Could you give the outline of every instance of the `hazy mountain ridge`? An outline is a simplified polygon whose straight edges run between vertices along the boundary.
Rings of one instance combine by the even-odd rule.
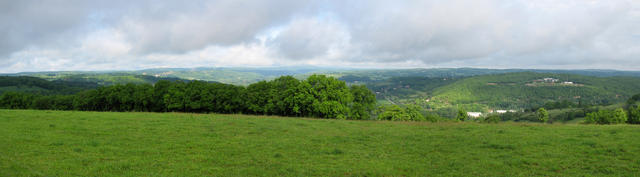
[[[342,78],[346,76],[348,81],[358,81],[353,77],[358,77],[367,80],[382,80],[394,77],[416,77],[445,78],[462,77],[493,74],[521,72],[553,73],[562,74],[572,74],[601,77],[620,76],[625,76],[640,77],[640,71],[597,70],[570,70],[504,69],[464,68],[434,68],[402,69],[372,69],[350,68],[314,67],[268,67],[260,68],[238,67],[202,67],[198,68],[157,68],[129,71],[58,71],[36,72],[25,72],[3,75],[22,76],[33,76],[52,80],[79,75],[107,75],[120,74],[143,75],[157,77],[177,78],[189,80],[196,80],[213,81],[230,84],[241,85],[246,85],[263,80],[269,80],[284,75],[292,75],[301,78],[316,73]]]

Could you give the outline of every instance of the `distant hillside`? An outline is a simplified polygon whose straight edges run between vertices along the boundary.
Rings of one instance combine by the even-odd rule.
[[[136,84],[152,84],[160,80],[167,80],[174,81],[181,80],[187,82],[191,80],[167,77],[160,77],[130,74],[126,73],[94,73],[84,72],[80,74],[63,72],[59,73],[31,73],[30,76],[0,76],[0,93],[10,91],[44,94],[72,94],[83,90],[95,88],[99,86],[108,85],[133,83]]]
[[[56,80],[70,81],[81,82],[93,82],[102,85],[127,84],[127,83],[142,84],[147,83],[152,84],[160,80],[168,80],[175,81],[180,80],[187,81],[189,80],[172,77],[159,77],[144,75],[138,75],[123,73],[110,73],[108,74],[83,74],[63,76],[56,78]]]
[[[472,68],[430,68],[428,69],[375,69],[355,70],[330,72],[328,73],[339,77],[343,80],[350,82],[361,81],[359,82],[377,81],[400,77],[418,77],[441,78],[455,78],[484,75],[508,73],[529,72],[544,73],[567,74],[572,74],[588,76],[606,77],[617,76],[625,76],[640,77],[640,72],[636,71],[599,70],[548,70],[526,69],[494,69]]]
[[[333,74],[348,82],[358,82],[379,81],[388,79],[392,78],[403,77],[407,78],[412,77],[445,78],[466,77],[471,76],[491,74],[507,73],[512,72],[517,72],[517,70],[506,70],[490,69],[468,68],[435,68],[431,69],[373,69],[359,70],[336,72],[330,72],[330,74]]]
[[[312,73],[322,73],[351,70],[353,69],[338,69],[314,67],[267,67],[265,68],[164,68],[150,69],[131,71],[76,71],[28,72],[12,74],[3,74],[11,76],[30,76],[42,78],[49,80],[63,79],[72,80],[87,80],[99,83],[103,85],[108,85],[118,83],[153,83],[159,79],[172,80],[199,80],[238,85],[248,85],[260,81],[273,79],[280,76],[287,75],[292,75],[305,78]]]
[[[93,79],[106,82],[102,84],[123,83],[127,82],[140,83],[148,82],[145,80],[153,80],[153,77],[168,78],[177,78],[187,80],[197,80],[212,81],[229,84],[240,85],[247,85],[264,80],[270,80],[283,75],[291,75],[299,79],[303,79],[312,74],[322,74],[339,78],[342,80],[352,83],[358,82],[363,83],[384,81],[391,78],[404,77],[452,78],[457,78],[493,74],[524,72],[571,74],[602,77],[619,76],[627,76],[640,77],[640,72],[634,71],[598,70],[545,70],[523,69],[494,69],[472,68],[429,68],[407,69],[366,69],[344,68],[316,67],[271,67],[257,68],[235,67],[203,67],[199,68],[161,68],[130,71],[80,71],[28,72],[13,74],[6,74],[4,75],[23,76],[31,76],[43,78],[50,80],[59,79],[64,77],[69,78],[76,78]]]
[[[0,76],[0,94],[4,92],[10,91],[32,93],[42,94],[46,95],[51,94],[72,94],[84,90],[98,87],[98,84],[93,82],[77,81],[66,81],[62,80],[50,81],[40,78],[25,76]]]
[[[379,80],[372,78],[377,73],[371,73],[371,77],[364,75],[346,75],[339,78],[353,84],[365,84],[376,94],[380,104],[417,104],[429,109],[455,108],[462,107],[470,111],[486,111],[490,109],[514,109],[521,110],[541,106],[546,103],[566,100],[576,104],[589,105],[605,105],[623,102],[634,94],[640,93],[640,77],[627,77],[623,76],[607,77],[600,77],[570,74],[527,72],[493,74],[473,76],[465,76],[461,74],[444,77],[437,77],[433,72],[425,76],[411,76],[395,77]],[[551,80],[544,82],[544,77]],[[384,75],[383,72],[376,75]]]
[[[164,77],[172,77],[190,80],[197,80],[214,81],[224,83],[239,85],[245,85],[267,79],[267,77],[258,73],[238,71],[225,69],[218,69],[196,68],[191,69],[154,69],[134,71],[130,73],[145,75],[149,76]]]
[[[77,82],[95,83],[99,85],[107,85],[120,84],[133,83],[137,84],[146,83],[154,83],[160,80],[170,80],[174,81],[179,80],[188,81],[187,79],[183,79],[174,77],[159,77],[147,75],[138,75],[133,73],[115,72],[73,72],[65,71],[63,72],[46,72],[24,73],[20,73],[9,75],[12,76],[24,76],[35,77],[45,79],[51,81],[65,81],[70,83]]]
[[[599,77],[565,74],[536,73],[532,72],[525,72],[521,73],[514,73],[491,75],[486,75],[466,78],[433,90],[433,95],[429,104],[436,106],[471,105],[485,105],[487,109],[509,109],[526,108],[540,106],[547,102],[563,100],[568,100],[585,104],[592,104],[597,105],[618,103],[624,101],[634,94],[640,93],[640,78],[636,77]],[[548,82],[543,79],[548,77]]]

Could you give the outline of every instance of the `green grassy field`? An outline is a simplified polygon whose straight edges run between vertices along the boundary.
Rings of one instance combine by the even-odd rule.
[[[632,176],[640,174],[640,126],[624,125],[554,125],[505,123],[497,124],[455,123],[432,123],[330,120],[237,115],[167,113],[113,113],[13,110],[0,110],[0,176],[604,176]]]

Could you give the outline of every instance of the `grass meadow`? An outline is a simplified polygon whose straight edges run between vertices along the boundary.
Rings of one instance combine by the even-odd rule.
[[[508,123],[490,124],[445,122],[441,123],[333,120],[241,115],[172,113],[138,113],[8,110],[0,110],[0,176],[636,176],[640,174],[640,126],[628,125],[547,125],[531,123]]]

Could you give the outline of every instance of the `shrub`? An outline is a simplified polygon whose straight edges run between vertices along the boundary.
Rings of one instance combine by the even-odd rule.
[[[484,119],[484,122],[489,123],[497,123],[501,120],[500,116],[493,114],[491,115],[490,115]]]
[[[544,123],[548,122],[549,118],[549,115],[545,108],[539,108],[536,115],[537,115],[538,120]]]
[[[629,108],[629,114],[627,122],[631,124],[640,124],[640,105],[632,107]]]
[[[381,120],[403,121],[423,121],[427,120],[422,114],[419,107],[414,105],[410,105],[405,108],[401,108],[400,106],[396,105],[392,105],[390,106],[386,106],[379,108],[380,110],[380,114],[378,115],[378,119]],[[432,119],[432,117],[429,118]]]
[[[626,113],[621,107],[613,111],[607,110],[601,110],[597,112],[588,113],[585,119],[586,124],[587,123],[604,124],[615,124],[624,123],[626,122],[628,117]]]
[[[467,112],[463,109],[459,109],[456,117],[456,120],[461,121],[465,121],[468,117],[468,116]]]

